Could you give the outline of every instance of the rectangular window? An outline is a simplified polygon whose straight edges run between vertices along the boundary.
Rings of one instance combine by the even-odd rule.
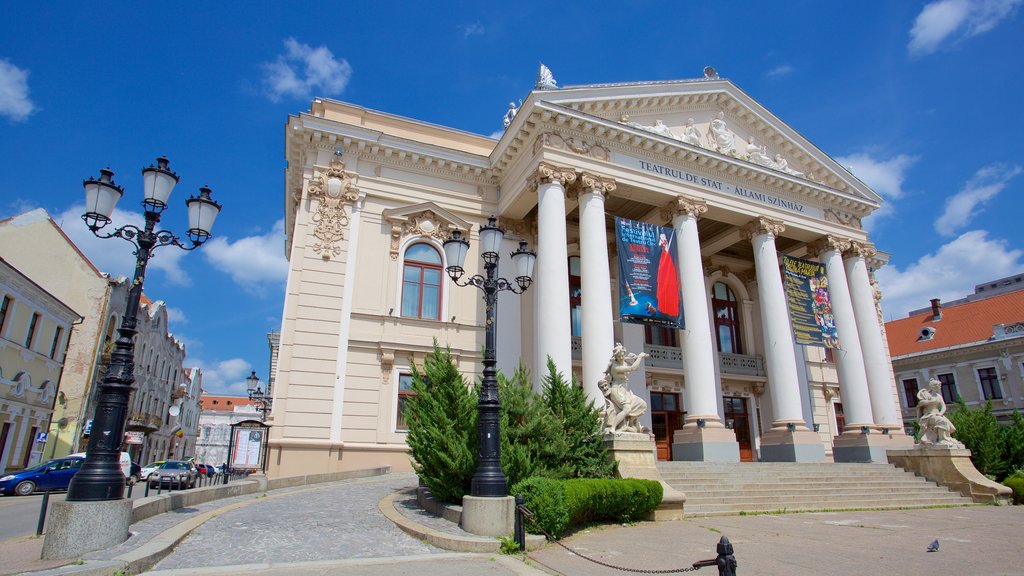
[[[63,327],[58,326],[55,331],[54,337],[52,342],[50,351],[49,356],[51,359],[55,359],[60,343],[63,332]]]
[[[984,399],[987,400],[994,400],[1003,399],[998,376],[994,367],[982,368],[977,371]]]
[[[953,373],[939,374],[937,377],[941,384],[941,390],[943,399],[948,405],[956,402],[959,400],[960,396],[957,389]]]
[[[842,434],[846,427],[845,422],[845,416],[842,403],[835,402],[833,406],[837,429],[837,435]]]
[[[654,325],[645,325],[645,342],[650,345],[670,347],[679,347],[678,336],[678,329]]]
[[[396,430],[401,431],[408,431],[408,425],[405,413],[406,401],[416,393],[412,391],[413,379],[411,374],[399,374],[398,396],[396,422]]]
[[[31,349],[36,331],[40,318],[40,313],[33,313],[28,330],[24,345],[26,349]]]
[[[10,296],[5,295],[0,306],[0,336],[2,336],[4,332],[5,323],[11,305],[12,299]]]
[[[917,406],[918,400],[917,395],[919,391],[918,382],[916,378],[909,378],[902,381],[906,399],[906,406],[909,408],[913,408]]]

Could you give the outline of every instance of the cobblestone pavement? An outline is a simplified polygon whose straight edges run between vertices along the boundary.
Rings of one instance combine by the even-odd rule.
[[[226,565],[284,563],[440,554],[445,551],[412,538],[393,525],[379,512],[378,503],[388,493],[417,484],[413,474],[392,474],[383,477],[343,481],[320,487],[283,494],[274,493],[258,503],[231,511],[210,520],[197,529],[168,556],[155,566],[154,570]]]

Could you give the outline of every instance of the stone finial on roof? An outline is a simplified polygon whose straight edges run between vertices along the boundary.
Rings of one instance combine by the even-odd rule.
[[[549,68],[542,63],[541,62],[536,83],[534,88],[538,90],[542,90],[557,89],[558,87],[556,82]]]

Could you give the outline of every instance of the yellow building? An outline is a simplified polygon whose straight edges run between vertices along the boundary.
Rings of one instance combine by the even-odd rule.
[[[880,196],[731,82],[715,76],[692,80],[558,87],[545,68],[522,107],[510,109],[504,134],[495,139],[330,100],[316,99],[308,112],[290,117],[286,127],[285,221],[290,264],[275,385],[268,474],[305,474],[388,464],[409,469],[400,407],[408,390],[410,364],[419,362],[435,340],[450,347],[464,375],[480,372],[484,334],[484,308],[479,291],[455,287],[445,273],[444,239],[457,229],[471,240],[468,274],[480,263],[477,230],[493,214],[506,231],[502,274],[512,274],[506,255],[524,240],[538,252],[534,284],[523,296],[501,295],[498,306],[498,368],[509,373],[521,361],[538,375],[549,356],[563,373],[573,372],[597,405],[604,405],[597,384],[616,342],[650,355],[630,386],[651,408],[643,423],[653,429],[661,459],[712,461],[884,461],[886,448],[907,445],[871,274],[885,259],[872,246],[860,221],[880,206]],[[622,321],[616,304],[623,299],[612,217],[663,226],[673,238],[685,330],[650,328]],[[825,266],[839,350],[796,345],[779,264],[781,256],[809,259]]]

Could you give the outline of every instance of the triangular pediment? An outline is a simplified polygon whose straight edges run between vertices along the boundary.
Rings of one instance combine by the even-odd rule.
[[[535,90],[521,108],[542,121],[554,121],[577,130],[590,131],[599,136],[629,132],[637,144],[658,149],[681,148],[722,161],[734,162],[755,171],[830,189],[864,206],[859,212],[870,212],[880,204],[882,198],[829,156],[728,80],[716,79],[572,86],[550,90]],[[511,128],[526,124],[525,114],[517,114]]]
[[[403,240],[410,236],[419,236],[433,238],[442,242],[450,235],[453,230],[459,230],[465,233],[469,232],[471,224],[445,209],[432,202],[425,202],[397,208],[385,209],[382,214],[385,221],[390,223],[392,228],[391,259],[397,259],[399,248]]]

